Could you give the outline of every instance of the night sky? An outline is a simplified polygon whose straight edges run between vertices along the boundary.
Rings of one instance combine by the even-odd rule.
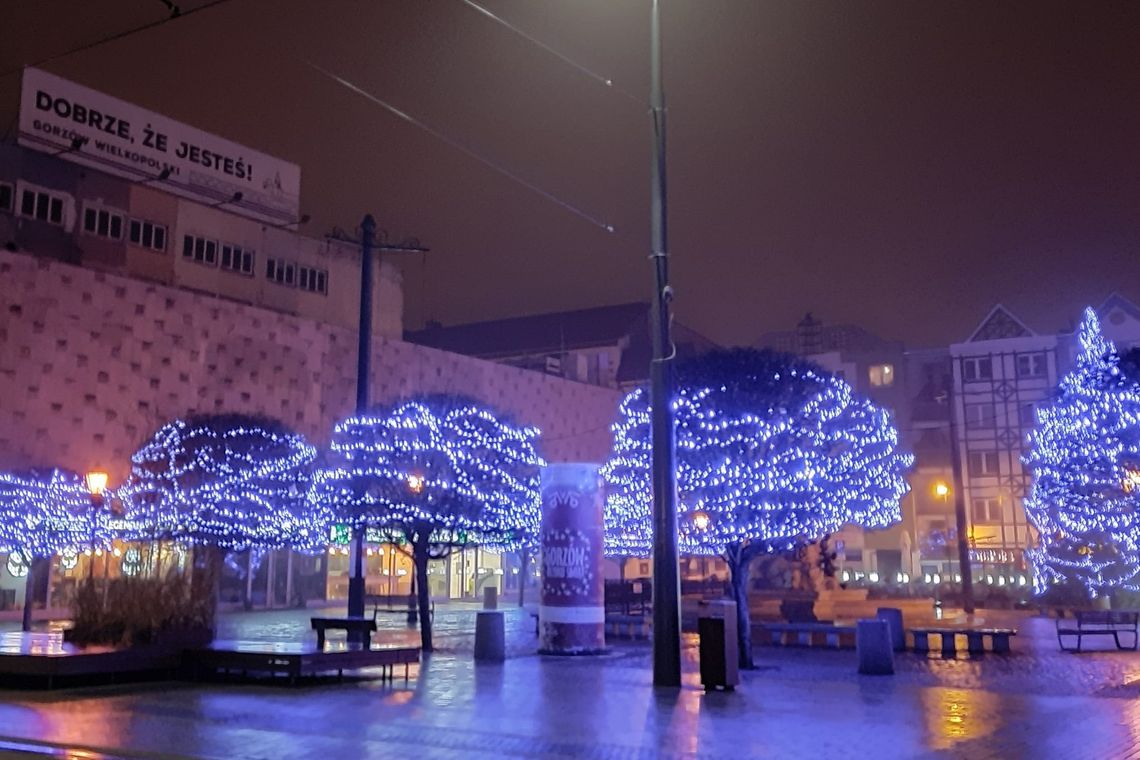
[[[1003,302],[1041,332],[1067,328],[1084,303],[1099,303],[1112,289],[1140,300],[1140,43],[1140,3],[663,0],[669,132],[670,234],[679,320],[725,343],[749,343],[765,331],[791,328],[808,309],[827,322],[854,322],[917,347],[964,339],[994,302]],[[230,0],[152,29],[44,64],[49,71],[302,165],[302,210],[313,217],[304,232],[320,236],[335,226],[351,229],[370,211],[394,238],[417,236],[433,253],[405,261],[408,326],[429,318],[448,323],[648,299],[651,279],[648,261],[648,0],[477,0],[582,67],[615,81],[612,89],[458,0],[344,1]],[[164,17],[159,0],[100,3],[40,0],[5,6],[0,45],[1,73]],[[306,61],[336,72],[515,175],[618,229],[613,235],[317,73]],[[0,77],[0,124],[14,122],[19,75]]]

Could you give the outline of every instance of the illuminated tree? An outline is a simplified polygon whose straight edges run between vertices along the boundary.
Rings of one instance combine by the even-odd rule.
[[[311,470],[317,451],[302,438],[277,421],[242,415],[208,415],[173,421],[159,430],[132,458],[132,473],[122,492],[127,521],[136,537],[213,546],[232,551],[291,547],[311,552],[327,544],[328,526],[309,499]]]
[[[18,555],[27,569],[23,629],[29,631],[36,560],[71,551],[109,547],[110,535],[105,512],[93,508],[90,495],[82,478],[74,473],[53,469],[17,472],[0,472],[0,553]]]
[[[897,432],[888,413],[854,394],[846,383],[797,358],[769,351],[737,350],[706,355],[680,368],[675,402],[679,541],[682,554],[722,555],[729,567],[737,613],[741,666],[752,667],[747,591],[751,562],[762,554],[791,551],[852,524],[874,529],[901,520],[899,504],[908,487],[904,476],[914,457],[899,450]],[[606,523],[609,552],[647,553],[651,545],[650,434],[648,396],[643,390],[635,390],[621,403],[613,453],[602,472],[609,488]]]
[[[466,545],[482,545],[504,550],[518,547],[537,534],[540,517],[539,473],[544,463],[534,449],[539,430],[515,426],[475,400],[459,396],[426,396],[345,420],[335,427],[327,465],[316,474],[315,497],[341,521],[355,528],[379,528],[394,539],[405,541],[414,561],[422,645],[425,651],[432,650],[432,623],[429,610],[428,563]]]
[[[1054,582],[1071,581],[1083,586],[1092,598],[1119,589],[1140,591],[1140,381],[1131,362],[1123,361],[1113,344],[1104,337],[1095,311],[1087,309],[1078,333],[1080,348],[1075,368],[1061,380],[1055,402],[1037,412],[1038,425],[1030,435],[1030,450],[1025,460],[1035,479],[1024,508],[1039,534],[1038,546],[1029,552],[1034,572],[1035,589],[1042,593]]]

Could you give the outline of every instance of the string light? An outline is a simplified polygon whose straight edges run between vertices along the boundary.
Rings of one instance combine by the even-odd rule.
[[[1038,546],[1027,552],[1033,566],[1034,589],[1041,594],[1051,585],[1066,580],[1082,584],[1094,598],[1113,589],[1140,590],[1140,492],[1135,488],[1140,470],[1140,382],[1121,371],[1121,357],[1113,343],[1104,337],[1095,310],[1088,308],[1078,332],[1080,349],[1075,368],[1062,379],[1055,402],[1037,411],[1037,426],[1029,435],[1030,450],[1024,460],[1035,480],[1024,507],[1039,536]]]
[[[27,563],[33,558],[63,555],[74,557],[79,550],[101,549],[110,545],[110,534],[106,512],[93,507],[91,496],[83,479],[76,473],[55,469],[18,472],[0,472],[0,552],[18,555]]]
[[[909,488],[904,476],[914,457],[900,450],[897,432],[888,413],[854,394],[847,383],[799,363],[783,366],[788,357],[753,351],[767,374],[761,378],[746,359],[716,360],[704,374],[724,378],[722,384],[694,383],[710,377],[683,377],[674,404],[677,452],[678,526],[681,551],[687,554],[719,554],[746,543],[763,544],[769,552],[788,550],[853,524],[869,528],[884,527],[901,519],[900,500]],[[602,472],[609,488],[605,514],[606,550],[612,556],[647,556],[651,550],[650,411],[647,394],[639,389],[627,395],[620,405],[613,452]]]
[[[539,431],[531,427],[515,427],[472,399],[454,396],[428,396],[398,404],[377,413],[348,418],[334,428],[328,464],[315,474],[314,499],[342,525],[377,528],[386,540],[403,540],[426,525],[431,530],[431,542],[439,547],[473,542],[499,549],[516,548],[537,533],[541,519],[539,473],[544,463],[534,448]]]
[[[274,421],[238,415],[216,415],[177,420],[162,427],[132,458],[132,474],[120,493],[126,509],[126,521],[132,538],[169,540],[214,545],[234,551],[291,547],[303,551],[319,551],[327,545],[328,523],[325,513],[310,502],[311,470],[317,451],[301,437]]]

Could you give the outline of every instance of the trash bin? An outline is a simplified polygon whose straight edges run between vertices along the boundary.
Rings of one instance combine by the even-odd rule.
[[[906,647],[905,632],[903,614],[902,610],[897,608],[878,608],[876,612],[876,618],[887,621],[890,627],[891,638],[894,651],[905,651]]]
[[[503,661],[505,657],[505,634],[503,613],[499,611],[478,611],[476,615],[476,622],[474,656],[475,660],[492,661]]]
[[[700,667],[701,681],[706,690],[721,688],[731,691],[740,681],[735,602],[726,600],[702,602],[702,610],[698,622]]]
[[[856,626],[856,642],[858,665],[858,672],[862,674],[879,675],[889,675],[894,673],[893,651],[890,625],[888,621],[875,618],[858,620]]]

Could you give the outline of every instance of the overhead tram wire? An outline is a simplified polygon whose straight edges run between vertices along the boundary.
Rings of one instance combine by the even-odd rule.
[[[70,56],[82,52],[119,40],[192,15],[232,1],[233,0],[213,0],[202,5],[188,10],[182,10],[179,6],[165,0],[158,0],[170,10],[170,14],[158,20],[143,25],[119,32],[33,62],[23,64],[0,73],[0,79],[21,72],[28,67],[39,67]]]
[[[470,0],[459,0],[464,4],[497,23],[558,59],[573,69],[634,102],[642,106],[646,105],[644,100],[615,85],[612,79],[599,74],[579,63],[484,7]]]
[[[610,233],[615,232],[615,227],[532,183],[474,151],[436,129],[390,104],[346,79],[325,69],[311,61],[305,60],[306,65],[328,78],[366,99],[382,107],[393,115],[410,124],[417,127],[457,150],[577,216]]]

